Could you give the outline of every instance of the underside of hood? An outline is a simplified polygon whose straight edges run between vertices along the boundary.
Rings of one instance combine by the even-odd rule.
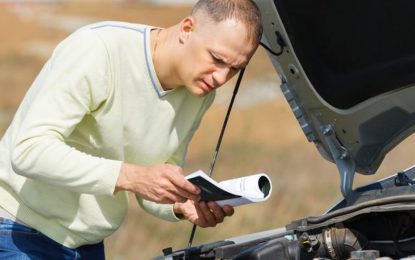
[[[263,42],[270,50],[270,57],[275,68],[281,78],[281,87],[292,110],[309,141],[314,142],[324,158],[335,163],[341,175],[341,190],[345,196],[351,191],[354,173],[374,174],[387,153],[415,130],[415,37],[413,26],[415,19],[411,12],[415,7],[415,2],[402,0],[394,1],[356,1],[256,0],[263,16],[264,30]]]
[[[292,46],[310,82],[322,98],[333,106],[342,109],[347,109],[378,95],[410,86],[415,82],[415,41],[413,25],[415,24],[415,17],[412,12],[415,8],[415,1],[335,1],[319,0],[315,1],[297,0],[275,0],[275,5],[280,15]]]

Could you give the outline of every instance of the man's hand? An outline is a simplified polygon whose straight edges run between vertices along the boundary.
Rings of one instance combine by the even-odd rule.
[[[175,203],[173,209],[176,215],[181,216],[188,220],[192,223],[197,225],[201,227],[215,227],[218,223],[222,223],[226,216],[232,216],[234,213],[234,208],[226,204],[222,209],[216,202],[211,201],[207,202],[202,201],[196,202],[189,200],[184,203]]]
[[[153,166],[143,167],[131,164],[123,163],[116,185],[115,192],[122,190],[130,191],[147,200],[159,203],[170,204],[177,202],[184,202],[188,200],[198,201],[200,198],[200,189],[184,178],[183,171],[179,166],[168,164],[164,164]]]

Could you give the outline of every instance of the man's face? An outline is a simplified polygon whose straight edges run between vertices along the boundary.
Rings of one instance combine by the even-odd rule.
[[[199,19],[194,21],[193,27],[187,32],[182,33],[182,39],[185,52],[181,60],[178,73],[182,81],[188,90],[193,94],[199,96],[204,96],[212,90],[221,86],[246,66],[257,48],[257,44],[253,44],[247,38],[246,27],[238,21],[232,20],[226,20],[219,23],[204,19]]]

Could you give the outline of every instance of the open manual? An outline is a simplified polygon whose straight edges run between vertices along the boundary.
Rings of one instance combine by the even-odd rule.
[[[225,205],[237,206],[250,203],[265,201],[270,197],[272,190],[272,186],[270,178],[266,174],[262,173],[252,175],[218,182],[214,180],[201,170],[199,170],[185,177],[188,180],[201,189],[201,201],[216,201],[221,207]]]

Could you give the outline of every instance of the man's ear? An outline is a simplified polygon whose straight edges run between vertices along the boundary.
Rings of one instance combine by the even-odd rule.
[[[180,26],[180,30],[179,39],[180,43],[184,43],[190,36],[194,29],[195,25],[195,18],[191,16],[188,16],[181,21]]]

